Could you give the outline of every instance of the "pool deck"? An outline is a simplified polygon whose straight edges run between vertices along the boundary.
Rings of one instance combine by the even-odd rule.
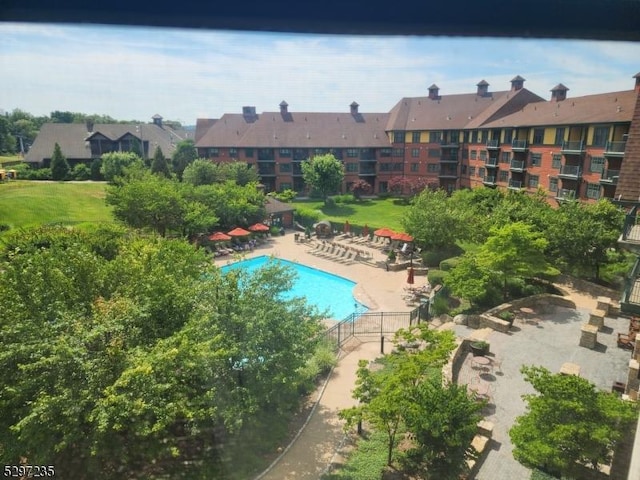
[[[606,318],[607,333],[597,336],[602,348],[591,350],[578,346],[580,327],[596,304],[597,294],[578,291],[570,285],[561,284],[576,305],[576,310],[562,309],[547,315],[537,315],[539,321],[533,326],[526,322],[516,322],[511,332],[505,334],[488,330],[473,330],[447,322],[441,327],[453,329],[460,338],[481,336],[490,341],[492,352],[505,360],[498,374],[490,377],[492,389],[492,410],[485,413],[495,425],[494,438],[488,453],[475,476],[478,480],[510,480],[516,478],[528,478],[530,472],[513,459],[508,430],[516,416],[525,412],[521,394],[531,393],[531,388],[522,378],[519,369],[522,364],[539,364],[558,372],[564,362],[571,361],[581,365],[584,376],[606,390],[611,382],[625,378],[629,353],[617,348],[613,339],[625,326],[622,322]],[[355,339],[342,351],[338,364],[323,387],[318,391],[313,412],[297,438],[289,445],[281,445],[282,453],[269,469],[254,480],[305,480],[318,479],[330,468],[331,464],[340,462],[340,453],[345,441],[343,423],[338,417],[338,411],[356,404],[351,394],[355,384],[357,365],[360,359],[372,360],[380,356],[379,340],[364,342]],[[390,271],[361,263],[343,264],[311,254],[309,244],[295,242],[293,233],[288,231],[285,236],[272,238],[268,243],[243,256],[247,258],[263,255],[269,255],[300,263],[343,276],[357,283],[354,292],[355,296],[374,311],[408,311],[414,308],[405,304],[402,296],[407,277],[406,271]],[[461,379],[475,375],[466,361],[461,372]],[[368,249],[374,256],[373,261],[384,261],[386,257],[380,250]],[[217,265],[225,265],[239,258],[223,257],[215,260]],[[422,285],[426,278],[417,276],[416,285]]]

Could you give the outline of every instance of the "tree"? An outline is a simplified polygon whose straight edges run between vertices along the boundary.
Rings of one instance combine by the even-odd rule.
[[[187,139],[182,141],[178,142],[172,156],[172,167],[178,178],[182,179],[184,169],[199,157],[193,139]]]
[[[54,150],[51,159],[51,163],[52,179],[60,181],[66,179],[70,172],[70,168],[65,156],[64,156],[58,143],[56,142],[54,146]]]
[[[404,196],[408,199],[416,195],[429,186],[427,180],[421,177],[395,176],[389,180],[388,185],[389,189],[395,194],[400,196]]]
[[[454,295],[468,300],[473,304],[478,304],[486,295],[492,280],[490,272],[478,265],[475,255],[468,253],[461,257],[459,262],[453,267],[445,279],[444,282]]]
[[[509,434],[515,447],[513,453],[518,461],[531,468],[538,468],[551,474],[580,479],[580,469],[586,467],[595,469],[599,463],[604,464],[610,462],[612,453],[623,434],[638,416],[638,405],[623,400],[611,393],[597,390],[595,386],[582,377],[573,375],[553,374],[543,367],[523,366],[521,372],[538,394],[523,395],[528,411],[517,419]]]
[[[460,227],[456,213],[448,202],[448,194],[443,190],[432,191],[424,190],[415,197],[401,220],[402,225],[409,234],[413,236],[417,245],[423,248],[440,248],[452,245],[458,237]]]
[[[265,218],[265,194],[257,188],[257,184],[249,184],[245,186],[241,186],[230,180],[223,183],[218,183],[211,185],[202,185],[187,191],[187,200],[195,201],[204,205],[218,217],[220,225],[225,228],[240,225],[249,225]]]
[[[197,159],[186,167],[183,173],[183,181],[191,184],[195,186],[204,185],[210,185],[219,181],[220,179],[219,170],[213,162],[205,159]]]
[[[152,173],[161,175],[167,178],[171,176],[170,168],[166,159],[160,147],[158,146],[155,151],[151,166],[151,171]]]
[[[326,205],[329,194],[333,193],[339,189],[342,183],[344,176],[344,168],[342,163],[331,154],[314,156],[311,160],[306,160],[302,162],[301,166],[305,183],[311,188],[320,193]]]
[[[518,222],[503,227],[491,229],[489,238],[478,250],[476,254],[476,261],[478,266],[494,275],[502,280],[503,288],[503,298],[507,300],[508,292],[507,282],[509,278],[518,277],[529,278],[539,274],[554,276],[560,272],[548,262],[544,252],[549,242],[540,233],[533,231],[532,226]]]
[[[356,200],[360,200],[362,196],[371,193],[372,189],[371,184],[365,180],[361,179],[357,179],[351,186],[351,191],[353,195]]]
[[[101,161],[100,172],[105,180],[111,183],[115,183],[119,177],[121,177],[125,174],[125,170],[138,162],[142,162],[141,158],[133,152],[110,152],[101,155]]]
[[[220,170],[220,181],[226,181],[231,180],[241,186],[247,185],[251,183],[259,183],[259,176],[256,169],[251,165],[250,165],[245,162],[234,161],[229,163],[222,163],[217,165]]]

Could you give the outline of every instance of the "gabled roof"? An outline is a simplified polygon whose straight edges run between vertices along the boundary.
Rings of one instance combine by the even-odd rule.
[[[206,131],[196,142],[195,146],[204,148],[209,147],[237,147],[242,137],[253,123],[248,122],[246,117],[241,114],[233,114],[227,113],[217,120],[213,122]]]
[[[633,116],[626,145],[624,160],[622,161],[619,179],[615,193],[615,198],[624,202],[629,202],[633,203],[640,202],[640,93],[634,92],[636,99]]]
[[[92,158],[89,140],[94,136],[101,135],[109,140],[116,141],[128,134],[149,143],[149,155],[152,155],[158,145],[166,157],[170,156],[173,152],[177,143],[184,139],[184,135],[167,126],[161,127],[154,124],[94,124],[91,132],[87,132],[87,125],[83,123],[66,124],[60,123],[45,123],[41,128],[32,146],[26,156],[25,161],[31,163],[39,163],[52,156],[55,144],[58,143],[64,156],[70,160],[88,160]]]
[[[483,127],[496,128],[528,126],[569,125],[626,122],[630,122],[633,116],[636,94],[633,90],[605,93],[565,99],[561,101],[552,101],[536,102],[523,106],[518,111],[486,123]]]

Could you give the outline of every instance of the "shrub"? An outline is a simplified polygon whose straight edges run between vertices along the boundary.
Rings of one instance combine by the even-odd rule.
[[[431,307],[431,312],[433,316],[437,316],[448,313],[450,309],[448,297],[444,293],[439,295],[435,296],[432,302]]]
[[[448,277],[448,272],[440,270],[430,269],[428,275],[428,280],[431,285],[435,287],[437,285],[443,285],[445,282],[447,275]]]
[[[28,169],[23,173],[22,178],[28,180],[52,180],[51,168],[41,168],[39,169]]]
[[[343,194],[341,195],[337,195],[330,197],[332,201],[333,200],[334,204],[350,204],[354,203],[354,198],[352,195],[348,194]]]
[[[441,270],[445,271],[449,271],[458,265],[459,261],[460,261],[460,257],[453,257],[441,261],[439,265],[440,269]]]
[[[320,213],[317,211],[312,209],[301,207],[297,207],[295,211],[295,220],[304,226],[309,227],[318,222],[320,218]]]
[[[501,319],[509,322],[513,322],[515,315],[512,311],[506,310],[497,314],[497,317]]]
[[[298,193],[293,190],[290,189],[286,189],[281,192],[274,193],[270,194],[269,195],[278,200],[287,203],[291,202],[297,195],[297,194]]]
[[[0,232],[6,231],[10,230],[11,226],[9,224],[5,223],[0,223]]]
[[[462,249],[457,246],[447,247],[447,248],[425,251],[421,252],[422,260],[424,265],[430,267],[439,267],[440,263],[444,260],[454,257],[458,256],[462,253]]]
[[[86,165],[81,163],[74,166],[71,173],[71,177],[76,180],[83,181],[88,180],[91,175],[91,169]]]

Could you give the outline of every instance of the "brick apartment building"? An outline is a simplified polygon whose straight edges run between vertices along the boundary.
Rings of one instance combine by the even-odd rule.
[[[388,112],[362,113],[355,101],[342,112],[292,112],[284,100],[277,111],[257,113],[254,106],[243,107],[242,113],[226,113],[219,119],[197,119],[195,138],[199,156],[215,161],[245,161],[255,166],[267,191],[291,189],[301,192],[305,191],[300,162],[316,155],[331,153],[345,164],[345,192],[356,179],[363,179],[370,183],[374,193],[388,192],[391,178],[400,177],[443,188],[450,192],[458,188],[484,186],[533,192],[541,188],[548,193],[549,201],[613,199],[621,196],[616,187],[622,183],[627,201],[637,201],[640,194],[640,152],[629,152],[627,140],[631,130],[640,89],[640,74],[636,74],[634,89],[571,98],[565,85],[559,84],[552,88],[550,98],[545,99],[524,88],[525,79],[517,76],[511,80],[509,89],[493,92],[486,81],[479,81],[474,93],[441,95],[438,85],[429,86],[427,96],[403,98]]]

